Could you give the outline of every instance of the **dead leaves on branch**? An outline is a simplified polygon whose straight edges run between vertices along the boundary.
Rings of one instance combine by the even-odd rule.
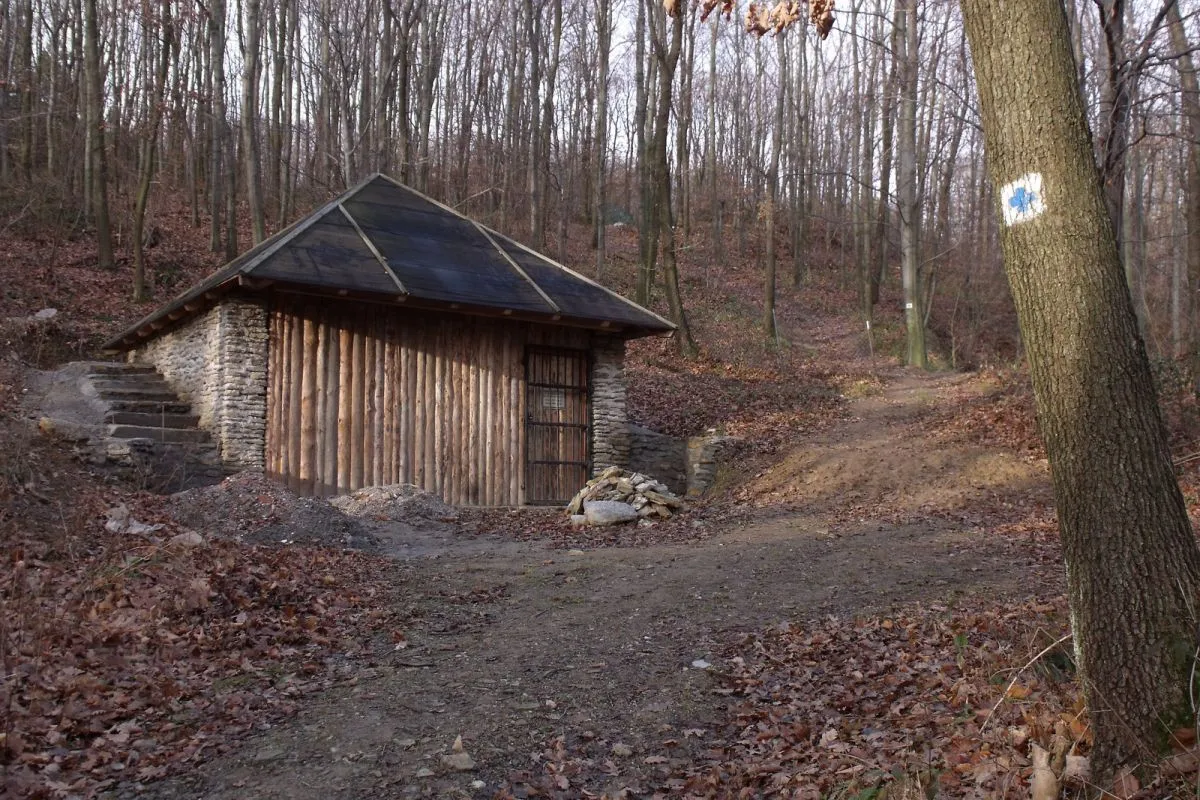
[[[757,36],[772,32],[777,35],[787,28],[804,19],[804,5],[796,0],[779,0],[773,4],[750,3],[745,18],[746,31]],[[834,23],[834,0],[808,0],[808,18],[816,29],[821,39],[826,39]],[[734,0],[704,0],[701,4],[701,22],[706,21],[710,14],[719,7],[721,15],[729,20],[734,9]],[[664,8],[669,16],[678,16],[681,5],[680,0],[664,0]]]

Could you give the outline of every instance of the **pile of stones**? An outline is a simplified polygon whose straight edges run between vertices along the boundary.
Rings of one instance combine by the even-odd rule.
[[[586,484],[567,506],[567,511],[575,524],[603,525],[630,522],[643,518],[668,518],[684,507],[683,501],[669,491],[666,486],[652,478],[641,473],[630,472],[614,466],[608,468]]]

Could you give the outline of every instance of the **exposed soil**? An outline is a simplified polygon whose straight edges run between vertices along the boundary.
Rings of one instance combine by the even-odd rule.
[[[487,797],[539,767],[539,755],[555,737],[611,766],[589,778],[588,791],[653,791],[654,756],[670,745],[672,758],[685,758],[723,734],[722,661],[746,632],[832,613],[846,614],[959,595],[1015,595],[1058,586],[1060,567],[1022,542],[994,532],[999,524],[1042,509],[1049,500],[1045,464],[1033,456],[998,452],[931,423],[940,407],[987,388],[962,375],[925,375],[893,368],[849,386],[844,419],[797,448],[776,467],[755,476],[743,491],[742,502],[758,509],[748,520],[723,526],[696,542],[569,551],[480,533],[462,525],[411,526],[398,521],[362,520],[384,551],[405,561],[394,572],[406,585],[407,646],[365,667],[343,686],[311,699],[296,717],[245,740],[186,776],[141,788],[126,784],[112,796],[235,798]],[[459,735],[475,769],[459,771],[443,760]],[[578,781],[565,796],[579,796]],[[693,667],[700,658],[713,668]]]

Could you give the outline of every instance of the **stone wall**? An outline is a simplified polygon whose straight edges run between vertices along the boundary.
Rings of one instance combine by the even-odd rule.
[[[129,361],[153,364],[182,399],[190,403],[201,427],[209,431],[218,443],[222,462],[232,468],[263,469],[266,421],[267,349],[268,328],[265,305],[252,300],[227,297],[215,306],[178,328],[157,337],[130,353]]]
[[[716,481],[721,464],[725,461],[738,440],[734,437],[714,434],[692,437],[687,442],[686,449],[687,473],[686,484],[688,497],[702,496]]]
[[[593,474],[598,474],[609,466],[629,467],[630,455],[630,436],[626,406],[626,386],[624,370],[625,341],[617,337],[597,335],[593,342],[593,354],[591,374],[592,402],[592,450]]]
[[[687,462],[687,443],[681,438],[667,435],[636,425],[630,425],[631,450],[628,470],[644,474],[657,480],[664,484],[676,495],[683,496],[688,489]]]

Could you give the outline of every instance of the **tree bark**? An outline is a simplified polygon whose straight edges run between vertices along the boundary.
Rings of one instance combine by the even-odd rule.
[[[1190,293],[1185,291],[1186,284],[1200,285],[1200,86],[1189,43],[1177,3],[1171,3],[1168,9],[1167,23],[1181,86],[1180,99],[1187,136],[1186,189],[1187,202],[1185,206],[1187,272],[1178,276],[1179,291],[1176,296],[1181,299],[1180,315],[1189,318],[1194,317],[1194,304],[1190,302]],[[1193,359],[1193,373],[1199,365],[1196,361],[1200,339],[1195,319],[1189,327],[1189,335],[1175,336],[1177,357],[1187,352]]]
[[[682,42],[686,0],[678,0],[679,11],[670,21],[670,41],[668,45],[661,19],[651,17],[653,48],[658,67],[658,92],[651,151],[657,188],[655,195],[655,214],[660,235],[663,259],[663,283],[672,319],[676,325],[675,340],[680,354],[686,357],[693,357],[698,351],[691,334],[680,291],[671,195],[671,180],[667,150],[667,143],[674,77],[679,58]]]
[[[253,243],[257,244],[266,238],[265,216],[260,176],[259,151],[257,133],[258,105],[258,87],[260,71],[260,30],[259,19],[261,11],[261,0],[247,0],[244,18],[245,25],[243,51],[242,112],[241,118],[243,170],[247,199],[251,218]]]
[[[1195,602],[1200,582],[1200,558],[1173,470],[1146,354],[1123,275],[1115,234],[1096,165],[1061,0],[1028,0],[1017,15],[1004,0],[962,0],[962,10],[976,70],[989,172],[1011,212],[1028,212],[1001,229],[1001,244],[1031,369],[1039,421],[1052,470],[1066,569],[1076,655],[1095,738],[1093,774],[1102,787],[1117,767],[1149,762],[1165,742],[1164,733],[1190,716],[1186,688],[1196,642]],[[1016,193],[1018,179],[1034,173],[1041,175],[1040,197]]]
[[[101,63],[96,0],[84,0],[85,26],[84,46],[85,52],[85,70],[88,78],[86,115],[88,122],[90,148],[91,184],[88,188],[92,198],[91,204],[97,233],[98,264],[101,268],[110,269],[114,267],[114,260],[109,215],[107,153],[104,119],[104,82]]]
[[[784,116],[785,76],[786,52],[784,46],[785,40],[783,34],[776,36],[776,48],[780,81],[777,87],[771,142],[771,153],[767,177],[767,188],[768,194],[765,218],[766,252],[763,329],[766,337],[773,340],[778,337],[775,315],[777,258],[775,229],[779,189],[779,170]]]
[[[596,276],[598,280],[603,278],[606,255],[606,216],[605,212],[606,184],[609,68],[612,30],[612,15],[611,0],[597,0],[596,11],[598,72],[594,145],[596,156],[596,165],[594,191],[595,240],[596,246]]]
[[[916,149],[916,113],[918,81],[918,37],[916,0],[904,0],[902,11],[898,10],[896,18],[898,23],[896,60],[900,71],[900,112],[898,136],[898,185],[901,233],[902,273],[907,339],[907,364],[911,366],[923,368],[927,366],[925,339],[925,319],[921,286],[919,247],[920,217],[921,208],[917,188]]]
[[[174,30],[171,8],[171,0],[162,0],[160,22],[162,33],[160,57],[153,83],[145,88],[148,107],[147,131],[142,143],[141,171],[135,205],[132,230],[134,261],[133,298],[136,303],[147,299],[146,285],[144,224],[151,186],[156,167],[156,156],[167,75],[170,64]],[[150,10],[146,7],[143,18],[143,31],[146,41],[150,41]]]

